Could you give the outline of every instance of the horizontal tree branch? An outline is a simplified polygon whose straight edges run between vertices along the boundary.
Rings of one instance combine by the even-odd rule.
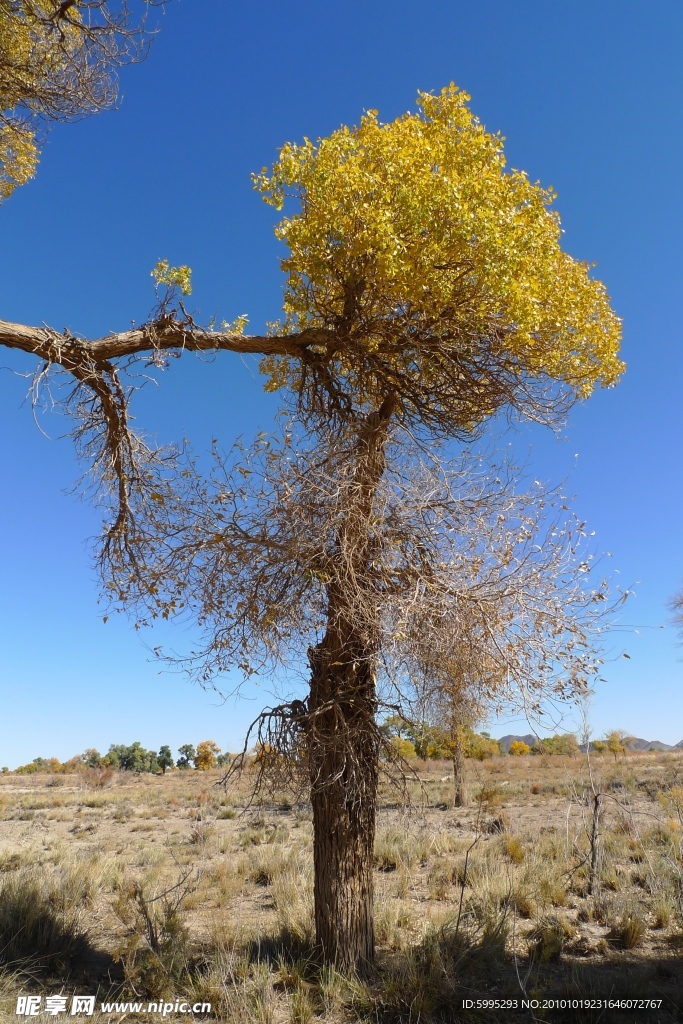
[[[0,346],[29,354],[39,359],[34,378],[34,402],[36,381],[41,381],[51,366],[58,366],[74,378],[75,388],[67,401],[76,420],[73,437],[80,446],[80,454],[88,460],[107,490],[113,482],[114,519],[106,530],[105,553],[112,545],[121,547],[132,557],[130,543],[136,529],[132,504],[134,490],[142,488],[154,464],[154,455],[130,429],[128,414],[128,395],[119,378],[120,361],[172,351],[229,351],[242,354],[281,355],[302,358],[308,346],[328,346],[334,334],[324,330],[307,330],[291,336],[247,336],[234,332],[208,330],[195,324],[190,317],[162,311],[154,320],[128,331],[116,333],[92,340],[83,339],[66,330],[61,334],[50,326],[35,327],[0,320]]]
[[[142,354],[146,352],[182,350],[195,351],[229,351],[246,354],[298,356],[309,346],[329,343],[332,336],[330,331],[313,329],[289,336],[249,336],[235,333],[211,331],[178,320],[172,316],[165,316],[156,321],[125,332],[114,333],[91,341],[81,339],[65,331],[62,335],[50,327],[34,327],[0,320],[0,346],[33,354],[46,362],[58,364],[70,371],[86,362],[98,364],[123,357]]]

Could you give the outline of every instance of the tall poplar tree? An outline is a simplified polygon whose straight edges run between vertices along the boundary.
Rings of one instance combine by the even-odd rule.
[[[553,192],[506,168],[501,137],[488,134],[468,106],[469,96],[452,85],[437,95],[419,93],[417,111],[383,124],[374,112],[318,141],[284,145],[276,163],[254,179],[265,200],[286,213],[275,231],[286,247],[284,317],[265,337],[247,336],[241,321],[222,331],[199,328],[172,290],[189,290],[188,268],[156,267],[157,282],[170,291],[148,324],[90,341],[50,330],[0,322],[0,343],[38,357],[38,383],[53,371],[70,374],[76,443],[113,507],[102,536],[100,560],[106,593],[145,620],[191,609],[209,639],[196,664],[204,682],[232,664],[248,674],[304,644],[311,669],[308,695],[266,713],[260,734],[305,766],[313,805],[316,933],[326,960],[361,970],[373,958],[372,861],[381,735],[376,723],[379,678],[428,661],[446,673],[460,608],[501,630],[495,679],[516,684],[535,702],[547,684],[566,696],[584,688],[593,663],[588,620],[605,595],[581,590],[575,573],[566,587],[561,578],[576,551],[572,531],[558,529],[539,546],[542,518],[532,521],[514,500],[456,495],[447,466],[425,454],[452,440],[471,440],[499,410],[543,422],[557,422],[575,401],[616,382],[623,368],[618,356],[620,324],[591,268],[562,252]],[[129,428],[127,374],[137,361],[162,363],[170,350],[220,350],[261,354],[267,390],[281,391],[294,426],[279,446],[263,440],[206,483],[188,468],[177,479]]]

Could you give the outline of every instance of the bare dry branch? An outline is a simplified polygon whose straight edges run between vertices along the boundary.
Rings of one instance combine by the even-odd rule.
[[[226,459],[215,452],[215,469],[208,481],[188,462],[180,483],[162,485],[135,540],[136,573],[127,561],[110,558],[102,564],[107,592],[145,624],[160,616],[189,615],[200,623],[206,643],[184,662],[205,685],[230,668],[240,667],[245,675],[321,659],[364,665],[377,679],[376,706],[363,719],[365,729],[379,707],[400,708],[410,718],[421,693],[419,680],[428,676],[434,695],[452,689],[479,711],[515,700],[534,713],[549,694],[570,698],[586,691],[600,661],[596,646],[606,625],[607,593],[604,579],[593,580],[592,561],[580,523],[565,511],[559,496],[537,487],[518,494],[510,471],[466,450],[455,461],[407,451],[408,438],[397,435],[375,467],[371,501],[363,472],[367,440],[350,437],[306,444],[287,430],[280,444],[262,435],[250,452],[238,445]],[[332,693],[317,705],[290,704],[272,710],[259,726],[258,742],[290,757],[306,729],[312,743],[317,721],[335,713],[333,704],[357,699],[356,682],[337,680]],[[320,649],[321,637],[332,628],[340,638],[334,651]]]

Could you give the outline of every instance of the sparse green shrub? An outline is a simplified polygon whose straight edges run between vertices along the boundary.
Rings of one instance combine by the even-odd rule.
[[[185,905],[198,884],[193,872],[189,871],[164,892],[146,890],[136,881],[121,881],[113,908],[130,932],[116,953],[123,965],[127,983],[135,992],[158,998],[174,993],[180,984],[190,981],[189,935],[185,922]]]

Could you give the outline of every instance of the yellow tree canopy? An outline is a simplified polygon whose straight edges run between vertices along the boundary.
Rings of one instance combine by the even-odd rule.
[[[274,325],[273,333],[295,335],[304,330],[324,329],[330,338],[305,358],[275,355],[264,360],[271,389],[287,383],[302,393],[313,384],[319,390],[335,380],[337,402],[367,403],[394,391],[403,416],[459,432],[470,430],[498,408],[509,403],[536,417],[558,408],[558,395],[566,401],[588,396],[596,385],[611,386],[624,368],[618,357],[621,323],[611,309],[604,285],[590,276],[590,267],[562,252],[560,220],[551,205],[556,196],[518,171],[506,171],[502,136],[489,134],[468,108],[469,96],[452,84],[437,95],[418,93],[418,109],[384,125],[371,109],[356,128],[342,127],[317,143],[285,144],[270,173],[266,167],[253,180],[267,202],[281,210],[291,197],[297,208],[280,222],[275,233],[290,249],[281,266],[287,275],[284,323]]]

